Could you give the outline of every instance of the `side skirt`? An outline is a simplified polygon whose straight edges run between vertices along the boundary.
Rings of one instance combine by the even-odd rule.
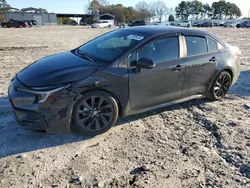
[[[123,114],[127,114],[123,117],[127,116],[143,113],[148,111],[152,111],[158,109],[170,106],[181,103],[194,99],[196,99],[201,97],[204,95],[195,95],[188,97],[184,98],[169,102],[162,104],[152,107],[137,111],[130,111],[126,113]]]

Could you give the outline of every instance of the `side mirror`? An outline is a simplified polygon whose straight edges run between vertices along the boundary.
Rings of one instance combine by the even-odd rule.
[[[151,68],[155,67],[155,62],[154,64],[153,60],[146,58],[143,57],[139,59],[136,64],[135,72],[141,72],[141,69],[153,69]]]

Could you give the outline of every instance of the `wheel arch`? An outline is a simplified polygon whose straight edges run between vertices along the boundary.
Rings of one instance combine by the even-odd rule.
[[[117,103],[119,112],[118,113],[119,117],[122,117],[123,115],[123,109],[120,101],[118,97],[112,92],[103,88],[91,88],[93,89],[88,89],[81,92],[80,94],[82,95],[87,92],[94,91],[102,91],[107,93],[113,97]]]
[[[209,84],[209,86],[207,90],[207,94],[209,92],[213,83],[216,78],[221,72],[225,71],[229,73],[231,77],[231,80],[233,80],[234,75],[232,69],[230,67],[226,67],[222,69],[216,73],[212,80]]]

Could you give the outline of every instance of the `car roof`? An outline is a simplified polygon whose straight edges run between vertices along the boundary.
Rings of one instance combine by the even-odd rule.
[[[190,28],[179,27],[171,26],[158,26],[153,25],[149,26],[140,26],[134,27],[124,28],[124,30],[138,32],[143,33],[151,37],[153,37],[164,34],[179,34],[186,35],[203,36],[207,36],[207,35],[215,39],[222,44],[225,45],[225,42],[223,41],[214,34],[210,32],[203,30],[196,29]]]
[[[195,29],[186,28],[170,26],[156,26],[152,25],[150,26],[142,26],[134,27],[124,28],[124,30],[139,32],[147,34],[153,36],[162,35],[160,34],[177,33],[186,34],[203,35],[209,35],[211,34],[206,31]]]

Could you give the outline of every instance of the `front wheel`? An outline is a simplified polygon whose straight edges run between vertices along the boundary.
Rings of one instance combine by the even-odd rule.
[[[97,135],[105,132],[109,130],[116,122],[118,118],[118,105],[115,99],[109,94],[105,92],[100,90],[95,90],[97,91],[91,91],[84,94],[83,94],[82,98],[78,101],[74,107],[73,114],[73,127],[76,131],[81,132],[87,135]]]
[[[231,85],[232,81],[231,75],[226,71],[222,71],[215,79],[212,84],[209,92],[207,97],[214,100],[219,100],[223,98],[224,98],[228,91]]]

